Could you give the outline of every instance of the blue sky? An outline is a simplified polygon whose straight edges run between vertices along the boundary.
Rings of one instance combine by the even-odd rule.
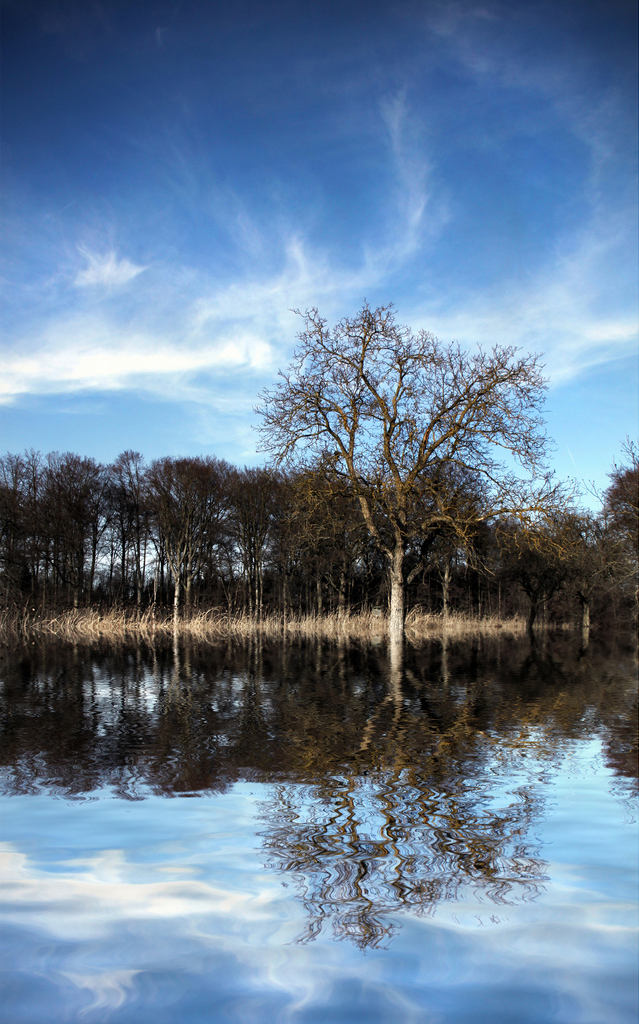
[[[637,434],[637,28],[635,2],[323,2],[9,2],[2,5],[2,310],[1,449],[71,450],[109,461],[127,447],[146,454],[216,454],[238,464],[257,464],[256,395],[288,361],[299,325],[290,308],[316,306],[331,320],[355,313],[363,303],[395,302],[400,321],[468,346],[504,343],[543,353],[550,385],[546,412],[557,472],[602,485],[625,436]]]

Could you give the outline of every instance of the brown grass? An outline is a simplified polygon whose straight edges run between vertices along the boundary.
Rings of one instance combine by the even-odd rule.
[[[194,641],[213,642],[224,639],[248,639],[257,635],[267,638],[309,639],[313,638],[374,640],[386,638],[388,632],[388,618],[375,616],[370,611],[343,615],[291,615],[284,620],[282,616],[271,614],[258,619],[243,612],[233,614],[214,609],[194,614],[179,623],[179,634]],[[120,642],[135,640],[151,641],[174,635],[172,617],[147,611],[139,617],[120,611],[99,612],[91,609],[81,609],[46,615],[36,612],[0,610],[0,641],[6,644],[47,639],[89,643],[101,640]],[[526,622],[523,616],[500,620],[496,616],[480,618],[458,613],[449,614],[445,622],[442,616],[412,609],[407,616],[406,631],[408,639],[417,640],[445,635],[459,639],[480,635],[525,635]]]

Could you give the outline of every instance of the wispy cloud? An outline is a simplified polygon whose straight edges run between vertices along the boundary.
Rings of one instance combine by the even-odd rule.
[[[346,266],[331,259],[329,252],[313,250],[302,238],[293,237],[287,240],[280,267],[215,284],[199,275],[180,274],[173,268],[150,272],[144,289],[123,313],[101,304],[74,315],[53,316],[44,326],[21,335],[19,344],[5,352],[0,401],[8,405],[24,395],[135,389],[178,402],[224,402],[217,382],[232,375],[233,404],[237,407],[246,391],[254,395],[257,379],[271,376],[286,362],[300,325],[290,308],[316,305],[331,319],[353,311],[365,295],[373,301],[388,301],[389,255],[386,248],[366,253],[358,265]],[[415,303],[398,302],[400,316],[414,328],[432,329],[444,340],[456,338],[466,345],[508,343],[544,353],[553,383],[563,382],[596,365],[628,353],[636,341],[637,323],[632,310],[617,309],[606,298],[608,266],[623,257],[625,232],[618,225],[597,223],[568,243],[523,283],[510,282],[476,292],[461,288],[444,300]]]
[[[64,295],[65,275],[53,272],[41,297],[39,326],[21,326],[20,335],[9,341],[0,388],[0,402],[8,404],[25,395],[135,389],[176,401],[211,402],[218,376],[232,371],[235,400],[241,402],[245,380],[255,394],[255,375],[273,374],[292,348],[299,325],[290,309],[318,305],[330,317],[340,317],[373,293],[414,256],[421,243],[425,208],[430,201],[426,183],[428,166],[412,126],[405,98],[401,95],[384,104],[384,130],[397,181],[389,201],[389,229],[375,247],[362,248],[360,259],[347,263],[326,248],[313,247],[301,232],[255,218],[240,200],[233,206],[229,230],[242,250],[236,271],[222,282],[187,267],[154,262],[145,268],[117,254],[115,247],[105,251],[80,248],[86,266],[76,274],[73,283],[87,298]],[[118,292],[146,271],[136,288]]]
[[[419,234],[424,225],[424,216],[429,197],[427,184],[430,167],[418,137],[417,127],[410,117],[405,92],[400,92],[394,96],[383,100],[381,106],[381,113],[388,132],[397,174],[397,201],[400,214],[404,221],[403,254],[407,255],[415,250],[419,242]]]
[[[380,103],[380,112],[386,131],[395,178],[395,185],[388,211],[393,227],[387,242],[367,251],[368,268],[377,278],[391,274],[437,238],[450,218],[447,198],[440,186],[437,193],[433,185],[433,161],[427,145],[427,127],[423,120],[417,118],[407,99],[407,91],[403,89],[382,99]]]
[[[340,316],[369,289],[375,287],[383,271],[367,261],[353,269],[334,264],[325,252],[316,252],[298,236],[287,239],[279,268],[260,273],[255,271],[219,284],[173,267],[150,270],[144,289],[124,306],[98,303],[76,313],[52,314],[43,325],[24,332],[4,354],[4,370],[0,384],[0,403],[9,404],[26,395],[135,389],[176,401],[211,402],[219,378],[232,376],[232,404],[239,405],[245,385],[252,392],[247,411],[254,400],[256,376],[274,374],[293,344],[300,324],[291,310],[317,304],[330,316]]]
[[[636,349],[639,326],[636,309],[630,302],[620,302],[610,280],[611,268],[623,263],[631,244],[627,229],[612,217],[609,223],[598,217],[571,240],[564,239],[562,244],[537,271],[518,284],[508,281],[477,293],[456,294],[449,304],[432,302],[415,306],[410,312],[412,326],[430,328],[444,340],[458,339],[464,345],[480,344],[488,348],[495,344],[512,344],[524,349],[541,353],[552,385],[564,384],[596,366],[631,355]]]
[[[404,316],[413,327],[427,327],[446,339],[456,338],[468,345],[479,343],[487,347],[497,342],[543,353],[551,384],[561,385],[598,366],[632,354],[637,346],[636,265],[636,205],[635,155],[628,156],[636,134],[632,104],[611,75],[603,87],[598,69],[600,52],[595,45],[574,47],[569,30],[548,31],[548,47],[542,50],[544,34],[530,45],[533,8],[513,8],[498,0],[476,3],[471,0],[443,0],[430,6],[425,20],[429,31],[439,40],[440,61],[471,84],[473,103],[486,96],[492,103],[508,102],[508,119],[482,119],[480,144],[502,159],[512,138],[532,140],[531,145],[552,132],[566,144],[579,143],[579,162],[573,165],[570,196],[548,224],[545,249],[525,271],[504,272],[496,283],[474,287],[459,280],[447,295],[412,300]],[[578,226],[572,218],[577,207],[581,211]],[[552,185],[561,186],[561,172],[556,178]]]
[[[597,45],[575,47],[567,28],[554,32],[549,22],[546,36],[536,32],[531,46],[531,32],[538,28],[536,8],[513,7],[498,0],[479,5],[470,0],[442,0],[431,7],[426,19],[427,28],[439,39],[452,68],[460,69],[482,89],[509,94],[513,101],[509,129],[514,133],[536,134],[551,127],[550,114],[557,116],[555,131],[565,129],[590,149],[592,200],[600,198],[597,189],[603,169],[618,157],[620,148],[627,147],[633,168],[635,164],[636,105],[609,73],[603,86],[599,64],[602,52]],[[501,124],[494,124],[493,129],[503,130]],[[544,109],[537,105],[540,100],[546,104]]]
[[[129,389],[149,392],[178,401],[195,398],[192,380],[203,373],[214,374],[243,371],[261,371],[272,366],[272,351],[267,341],[249,332],[231,328],[214,338],[208,337],[197,339],[147,333],[132,326],[121,328],[102,318],[82,317],[54,324],[32,343],[25,346],[27,354],[15,351],[6,354],[0,393],[0,402],[7,404],[26,394],[76,393],[86,391],[114,391]]]
[[[113,250],[102,254],[94,253],[86,249],[79,249],[87,264],[85,268],[79,271],[74,282],[77,287],[101,286],[108,288],[116,288],[125,285],[148,268],[133,263],[125,258],[119,258]]]
[[[435,161],[428,148],[427,127],[413,112],[404,89],[381,100],[380,138],[393,171],[392,183],[378,210],[379,240],[346,259],[338,252],[310,243],[302,230],[283,229],[279,215],[253,217],[247,204],[225,191],[222,204],[228,215],[227,231],[235,246],[235,269],[221,280],[189,267],[152,258],[146,266],[131,262],[114,245],[73,248],[74,267],[50,268],[39,306],[31,288],[27,305],[38,310],[38,322],[21,319],[19,330],[6,334],[0,402],[8,405],[27,395],[134,390],[174,401],[250,408],[258,384],[287,362],[299,325],[290,308],[316,306],[333,319],[354,311],[365,297],[374,302],[395,299],[401,318],[414,327],[432,329],[444,339],[458,338],[463,344],[506,342],[544,353],[553,382],[565,381],[591,367],[629,352],[637,331],[634,311],[616,304],[610,266],[627,264],[626,253],[635,250],[627,220],[599,199],[593,201],[590,221],[571,237],[557,237],[542,263],[521,283],[505,278],[501,284],[475,291],[461,282],[446,298],[425,300],[402,292],[404,271],[423,273],[435,240],[453,218],[441,186],[433,186]],[[460,20],[450,14],[439,23],[439,34],[454,41],[462,57]],[[470,20],[491,26],[493,16],[478,7]],[[111,225],[102,237],[119,238],[117,226]],[[599,160],[604,146],[592,144]],[[86,265],[77,270],[77,251]],[[487,65],[474,74],[488,74]]]

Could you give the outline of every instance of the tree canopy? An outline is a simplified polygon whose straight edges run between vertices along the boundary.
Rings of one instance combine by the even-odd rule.
[[[546,385],[538,355],[520,355],[514,347],[495,346],[491,351],[466,352],[456,343],[444,344],[427,331],[414,332],[398,323],[392,305],[373,309],[367,304],[352,318],[344,318],[331,330],[316,308],[303,313],[304,327],[290,365],[275,388],[261,393],[263,449],[279,464],[320,467],[327,478],[346,478],[356,496],[365,524],[388,562],[391,585],[391,634],[403,632],[404,557],[409,538],[448,529],[463,538],[473,522],[501,515],[537,516],[554,496],[545,460],[548,443],[541,412]],[[460,501],[461,483],[479,499]]]

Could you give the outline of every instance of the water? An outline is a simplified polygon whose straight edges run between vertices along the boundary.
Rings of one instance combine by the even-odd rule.
[[[500,644],[432,644],[408,651],[402,676],[391,673],[384,650],[332,646],[105,650],[34,647],[5,656],[2,666],[2,1020],[9,1022],[322,1022],[482,1022],[627,1024],[637,1015],[636,661],[628,650],[579,650],[567,639],[536,648],[502,640]]]

